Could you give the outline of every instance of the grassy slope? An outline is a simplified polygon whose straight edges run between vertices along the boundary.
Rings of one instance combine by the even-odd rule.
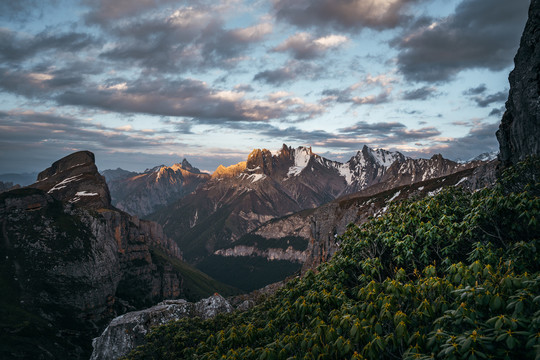
[[[304,278],[292,281],[272,298],[248,312],[220,316],[213,320],[184,320],[157,328],[148,338],[148,343],[132,352],[128,359],[178,359],[187,358],[210,359],[396,359],[477,359],[484,358],[511,359],[540,358],[540,246],[540,182],[540,160],[534,160],[507,174],[495,189],[486,189],[471,195],[457,189],[448,189],[433,197],[392,206],[386,214],[360,227],[351,226],[342,239],[342,250],[329,262],[321,266],[317,274],[309,273]],[[532,185],[511,193],[506,190],[523,181],[526,172],[535,179]]]

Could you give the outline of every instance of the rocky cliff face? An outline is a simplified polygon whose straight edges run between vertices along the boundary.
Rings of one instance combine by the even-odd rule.
[[[5,296],[0,307],[3,319],[13,319],[13,324],[4,326],[10,347],[0,357],[31,357],[42,352],[46,358],[88,358],[90,349],[90,338],[103,328],[112,317],[127,310],[149,306],[167,298],[176,298],[187,294],[183,270],[177,266],[181,258],[181,252],[176,244],[164,235],[161,226],[153,222],[140,220],[111,206],[107,185],[95,166],[93,153],[79,152],[61,159],[39,174],[37,183],[25,188],[6,192],[0,195],[1,256],[0,261],[1,291]],[[36,345],[35,336],[23,334],[34,331],[40,328],[39,339],[62,337],[62,342],[49,341]],[[5,309],[17,309],[16,315],[30,320],[20,321],[11,313],[3,313]]]
[[[234,310],[230,303],[218,294],[216,294],[208,298],[195,303],[191,303],[184,300],[167,300],[157,305],[141,311],[130,312],[113,319],[101,335],[93,341],[93,352],[90,360],[113,360],[125,355],[130,351],[139,345],[143,344],[145,335],[150,331],[152,327],[160,325],[183,318],[199,317],[203,319],[208,319],[213,317],[220,313],[228,313]]]
[[[37,182],[29,187],[40,189],[46,192],[56,199],[63,202],[74,203],[89,209],[109,208],[111,206],[109,190],[104,177],[99,174],[96,167],[94,154],[88,151],[81,151],[69,155],[53,163],[52,166],[38,174]]]
[[[539,139],[540,133],[540,72],[540,1],[532,0],[529,10],[529,17],[522,36],[519,49],[514,59],[515,68],[509,75],[510,89],[509,95],[506,105],[506,110],[497,133],[500,146],[500,153],[499,157],[504,166],[512,165],[530,155],[540,155],[540,143]]]
[[[181,163],[170,166],[159,166],[139,174],[109,170],[103,172],[109,176],[108,183],[112,196],[112,204],[118,208],[132,214],[142,217],[154,212],[158,209],[174,202],[192,192],[199,186],[210,179],[210,175],[201,172],[185,159]]]

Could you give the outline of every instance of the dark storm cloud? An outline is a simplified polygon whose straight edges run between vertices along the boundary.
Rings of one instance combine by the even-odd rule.
[[[62,52],[66,53],[71,52],[75,52],[97,45],[101,42],[89,34],[75,32],[59,33],[52,30],[48,30],[41,32],[34,36],[25,36],[4,28],[0,28],[0,61],[17,64],[25,60],[33,57],[42,52],[47,51]]]
[[[406,13],[409,4],[419,2],[422,0],[393,0],[389,1],[367,0],[300,0],[296,1],[284,0],[274,0],[274,7],[277,19],[288,22],[299,27],[314,27],[329,26],[344,30],[350,30],[355,31],[365,28],[371,28],[381,30],[400,26],[409,20],[409,16]]]
[[[424,86],[424,87],[406,91],[403,94],[402,98],[405,100],[426,100],[435,96],[436,96],[437,89],[433,87]]]
[[[397,60],[398,67],[407,80],[433,82],[442,82],[451,80],[459,72],[466,69],[483,68],[495,71],[501,70],[512,64],[512,59],[516,52],[526,19],[529,1],[525,0],[510,1],[506,0],[464,0],[457,6],[454,14],[444,19],[434,19],[432,23],[411,29],[391,43],[400,51]]]

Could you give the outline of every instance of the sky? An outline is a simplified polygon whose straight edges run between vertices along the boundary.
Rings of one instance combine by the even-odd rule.
[[[495,136],[509,92],[508,78],[526,21],[529,0],[182,0],[0,0],[0,173],[40,172],[56,160],[80,149],[95,152],[98,169],[121,168],[138,172],[162,164],[171,165],[187,158],[195,167],[212,172],[220,163],[226,166],[245,160],[252,148],[278,149],[285,143],[290,146],[312,146],[313,152],[333,160],[345,162],[365,145],[400,152],[413,157],[430,157],[437,152],[450,159],[468,159],[487,151],[499,150]]]

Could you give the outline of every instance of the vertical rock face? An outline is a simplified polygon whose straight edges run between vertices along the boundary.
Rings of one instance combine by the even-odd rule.
[[[515,58],[515,68],[509,75],[510,88],[509,97],[506,103],[506,111],[502,119],[497,135],[500,145],[500,159],[504,166],[512,165],[530,155],[540,155],[540,29],[540,0],[532,0],[529,10],[529,17],[521,40],[519,49]]]

